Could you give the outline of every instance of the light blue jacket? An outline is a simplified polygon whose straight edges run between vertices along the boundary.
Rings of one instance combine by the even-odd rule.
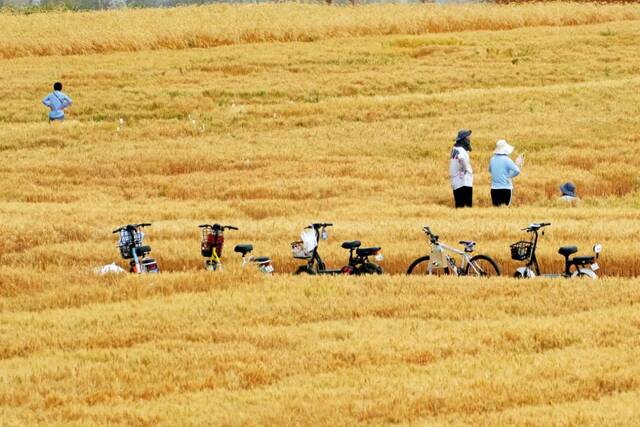
[[[43,104],[49,108],[50,108],[49,117],[50,120],[63,119],[64,117],[64,109],[72,104],[72,100],[67,95],[60,91],[53,91],[46,96],[42,101]]]
[[[491,175],[491,189],[513,189],[512,178],[520,174],[520,168],[513,162],[509,156],[500,154],[494,154],[490,161],[489,167],[489,171]]]

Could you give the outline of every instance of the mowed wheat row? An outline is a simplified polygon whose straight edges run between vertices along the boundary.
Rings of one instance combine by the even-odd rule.
[[[640,17],[637,5],[553,5],[434,7],[429,5],[341,8],[289,5],[208,7],[87,13],[0,14],[1,87],[0,132],[0,231],[0,417],[6,425],[98,424],[169,425],[305,424],[350,425],[358,423],[579,425],[637,424],[639,328],[639,252],[640,58],[632,54],[640,42]],[[422,228],[427,223],[447,244],[471,238],[510,275],[519,264],[510,259],[509,244],[526,237],[519,229],[534,221],[552,222],[537,251],[544,270],[560,270],[559,245],[574,244],[586,255],[596,241],[604,245],[599,281],[415,278],[402,275],[412,260],[428,251]],[[341,241],[355,238],[383,247],[385,276],[364,278],[317,278],[288,276],[297,266],[288,246],[315,219],[336,224],[321,248],[328,265],[339,267],[347,260]],[[153,277],[95,276],[92,268],[120,260],[113,227],[142,220],[154,223],[145,237],[164,274]],[[488,161],[499,137],[528,154],[509,209],[490,208]],[[449,153],[458,128],[471,127],[474,136],[475,208],[454,211],[448,176]],[[197,224],[214,221],[235,224],[241,230],[227,234],[222,275],[203,271]],[[40,101],[58,79],[75,101],[64,123],[48,124]],[[270,278],[241,270],[233,244],[252,241],[258,255],[272,256],[278,274]],[[575,208],[559,202],[559,184],[574,181],[582,201]]]

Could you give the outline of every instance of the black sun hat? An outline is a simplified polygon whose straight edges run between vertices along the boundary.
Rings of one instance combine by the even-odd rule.
[[[472,131],[467,129],[461,129],[460,131],[459,129],[457,136],[455,140],[455,142],[459,142],[469,137],[472,133]]]

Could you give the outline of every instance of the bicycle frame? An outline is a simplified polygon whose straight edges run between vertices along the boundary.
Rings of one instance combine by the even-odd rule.
[[[430,253],[426,256],[414,261],[410,267],[408,273],[410,274],[413,269],[420,260],[428,260],[427,270],[426,274],[434,274],[434,269],[443,269],[445,273],[451,273],[460,276],[472,275],[479,276],[486,276],[487,272],[482,266],[477,264],[475,260],[488,260],[491,264],[492,269],[495,269],[496,274],[500,275],[499,268],[493,259],[485,255],[472,255],[475,249],[476,241],[459,241],[463,246],[462,250],[440,242],[439,237],[432,232],[429,226],[424,226],[423,230],[431,247]],[[454,256],[458,255],[461,263],[457,266]]]
[[[212,255],[208,258],[205,259],[205,268],[209,270],[212,269],[212,271],[221,270],[222,270],[223,266],[220,258],[217,253],[217,249],[213,247],[212,251]]]
[[[537,246],[539,238],[538,229],[533,229],[527,232],[532,233],[532,237],[530,242],[532,245],[531,254],[525,268],[531,270],[531,267],[534,267],[533,271],[536,276],[540,276],[541,272],[537,258],[536,253]]]
[[[434,265],[441,261],[442,266],[435,266],[435,268],[452,268],[457,275],[465,271],[468,264],[477,272],[476,268],[470,261],[471,257],[466,252],[437,241],[435,242],[431,241],[432,249],[430,255],[429,272],[432,273]],[[455,265],[455,261],[446,252],[452,252],[460,256],[461,262],[460,266]],[[439,260],[441,254],[447,258],[445,263],[445,259]],[[440,248],[440,253],[436,250]]]
[[[318,242],[313,250],[312,255],[307,264],[308,268],[313,271],[314,263],[317,267],[315,271],[321,274],[342,274],[342,269],[327,270],[325,262],[322,259],[318,251],[320,239],[320,229],[326,229],[326,227],[333,226],[333,224],[326,223],[324,224],[314,224],[309,227],[313,228],[316,236],[316,241]],[[351,254],[350,255],[350,262],[351,260]]]

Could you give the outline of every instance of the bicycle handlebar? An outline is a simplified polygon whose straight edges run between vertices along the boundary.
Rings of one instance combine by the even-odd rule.
[[[116,228],[111,232],[114,234],[130,227],[137,228],[142,228],[153,225],[150,223],[141,223],[137,224],[130,224]]]
[[[534,223],[529,225],[528,227],[521,229],[521,231],[525,231],[530,232],[536,231],[541,228],[548,226],[549,226],[552,224],[547,222],[548,223]]]
[[[436,243],[438,241],[439,237],[438,235],[434,235],[429,226],[424,226],[423,228],[423,232],[429,237],[432,243]]]
[[[239,230],[238,227],[230,225],[222,225],[215,223],[217,224],[201,224],[197,226],[200,228],[211,228],[215,230],[223,230],[227,229],[232,230]]]
[[[324,228],[333,226],[333,223],[314,223],[310,225],[304,228],[308,229],[313,228],[313,229]]]

